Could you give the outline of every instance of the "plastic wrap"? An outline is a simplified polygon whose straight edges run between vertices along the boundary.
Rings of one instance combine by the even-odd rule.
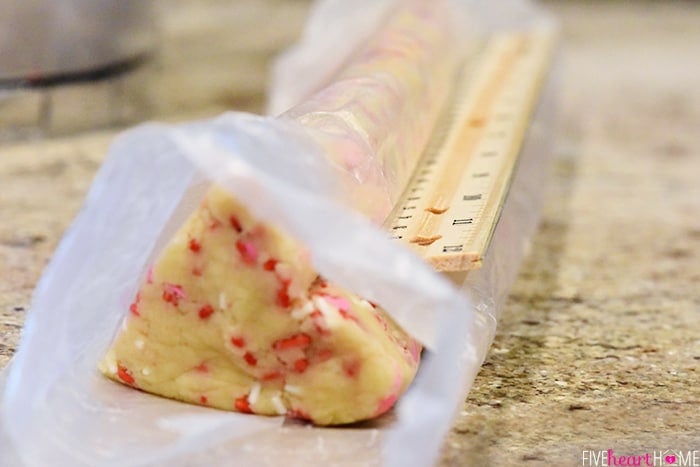
[[[429,465],[436,460],[443,439],[482,362],[495,331],[496,320],[514,278],[524,248],[536,224],[551,110],[549,99],[544,99],[536,111],[511,191],[482,269],[467,276],[459,288],[389,237],[355,208],[354,196],[338,178],[338,170],[314,134],[293,118],[276,119],[231,113],[214,120],[178,126],[148,124],[127,132],[116,141],[93,183],[84,206],[60,244],[36,288],[20,346],[9,370],[1,375],[2,401],[0,408],[0,465],[307,465],[309,460],[336,465]],[[278,418],[226,413],[159,398],[114,384],[96,372],[96,363],[108,345],[150,261],[194,207],[212,181],[222,185],[261,218],[276,225],[308,246],[315,266],[324,276],[384,307],[408,331],[429,348],[416,380],[393,413],[352,428],[316,428]],[[354,21],[344,24],[328,2],[320,9],[333,18],[333,27],[352,37]],[[360,2],[378,19],[389,10],[385,2]],[[482,2],[473,12],[489,14]],[[326,72],[339,65],[324,64]]]
[[[409,0],[390,16],[379,32],[371,36],[347,62],[329,84],[283,114],[282,118],[298,122],[311,131],[311,135],[347,177],[345,191],[353,194],[351,205],[375,221],[382,222],[398,200],[444,108],[456,74],[460,47],[456,47],[456,29],[448,0],[433,1]]]

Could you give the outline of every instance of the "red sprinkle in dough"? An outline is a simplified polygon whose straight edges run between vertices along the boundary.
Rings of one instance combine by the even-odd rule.
[[[203,320],[205,320],[209,318],[214,312],[214,310],[212,306],[207,304],[199,309],[198,314],[199,318]]]
[[[311,416],[307,413],[305,412],[301,409],[292,409],[287,412],[287,416],[291,418],[303,420],[311,420]]]
[[[229,219],[231,227],[239,233],[241,233],[243,230],[242,226],[239,220],[235,215],[231,215]]]
[[[286,288],[283,288],[278,291],[277,298],[277,303],[280,307],[285,308],[289,308],[291,305],[291,299]]]
[[[178,301],[177,297],[170,292],[166,291],[163,291],[162,297],[164,301],[171,303],[176,306],[178,305]]]
[[[243,348],[245,345],[245,340],[241,337],[232,337],[231,340],[232,345],[239,348]]]
[[[282,372],[276,370],[262,375],[260,379],[263,381],[270,381],[278,378],[282,376]]]
[[[195,239],[190,239],[189,244],[189,248],[192,252],[196,253],[200,252],[201,248],[201,244]]]
[[[196,366],[195,369],[196,371],[202,373],[207,373],[209,372],[209,368],[205,361]]]
[[[289,288],[291,281],[287,279],[282,281],[282,288],[278,291],[277,296],[277,305],[283,308],[289,308],[291,305],[291,299],[289,295]]]
[[[252,242],[248,241],[238,240],[236,243],[236,247],[244,262],[247,264],[253,265],[257,262],[258,254],[258,250]]]
[[[195,276],[202,276],[202,272],[201,268],[197,267],[194,267],[192,270],[192,274]]]
[[[134,385],[135,381],[133,377],[131,372],[120,364],[118,364],[117,375],[120,380],[129,385]]]
[[[274,259],[270,259],[266,261],[263,266],[265,270],[270,271],[274,271],[275,268],[278,261]]]
[[[200,399],[201,404],[207,404],[208,400],[207,396],[201,394]]]
[[[239,412],[248,413],[252,413],[252,411],[250,405],[248,401],[248,397],[249,396],[245,395],[235,400],[235,407]]]
[[[350,309],[350,302],[346,298],[342,297],[338,297],[327,295],[321,295],[325,300],[337,308],[342,312],[348,312]]]
[[[256,366],[257,364],[257,359],[252,353],[248,352],[246,352],[243,357],[246,362],[251,366]]]
[[[181,286],[178,285],[165,283],[162,297],[164,301],[168,302],[176,306],[178,305],[180,299],[185,297],[185,295]]]
[[[294,367],[297,372],[302,373],[306,370],[309,365],[309,361],[305,358],[297,359],[294,363]]]
[[[279,351],[295,348],[305,349],[311,344],[312,338],[307,334],[303,333],[299,333],[287,338],[281,339],[274,342],[273,345],[274,350]]]
[[[329,349],[323,349],[318,352],[317,357],[318,355],[318,360],[321,362],[329,360],[332,356],[333,352]]]
[[[345,362],[343,365],[343,369],[346,375],[351,378],[355,378],[359,372],[361,364],[359,361],[355,360],[349,362]]]
[[[131,313],[135,316],[140,316],[139,309],[138,311],[138,307],[140,300],[140,293],[137,293],[135,300],[130,306],[129,309]]]

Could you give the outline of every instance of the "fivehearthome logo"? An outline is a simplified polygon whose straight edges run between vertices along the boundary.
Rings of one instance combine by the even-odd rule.
[[[601,467],[628,466],[669,467],[700,467],[700,451],[696,450],[675,450],[671,449],[661,450],[654,450],[641,453],[618,453],[611,449],[605,450],[582,450],[582,466]]]

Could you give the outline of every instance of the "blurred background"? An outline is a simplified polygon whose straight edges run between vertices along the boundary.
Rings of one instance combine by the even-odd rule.
[[[310,5],[308,0],[159,0],[149,1],[97,0],[0,0],[0,109],[0,140],[19,139],[44,135],[60,135],[87,129],[124,125],[147,119],[179,120],[213,115],[231,109],[261,112],[270,61],[275,54],[292,43],[299,34]]]
[[[442,465],[581,465],[583,449],[614,449],[616,453],[635,454],[667,449],[698,449],[700,332],[700,84],[700,2],[675,0],[543,1],[562,26],[562,52],[558,70],[559,120],[554,132],[558,141],[551,165],[542,223],[505,309],[492,349],[444,446]],[[228,110],[262,112],[271,59],[299,36],[311,3],[306,0],[154,0],[152,17],[140,1],[70,0],[75,4],[110,5],[113,21],[96,14],[89,48],[70,46],[80,67],[47,74],[31,68],[30,47],[11,42],[17,33],[27,43],[35,42],[48,32],[48,8],[27,12],[13,7],[37,5],[40,0],[0,0],[0,325],[0,369],[8,362],[17,344],[33,288],[41,272],[83,201],[90,183],[117,131],[144,119],[180,121],[214,116]],[[102,45],[99,32],[112,31],[117,49]],[[68,24],[79,24],[69,8],[56,14]],[[80,32],[66,27],[67,38]]]
[[[0,140],[64,134],[84,129],[126,125],[146,119],[177,120],[209,116],[232,109],[258,112],[262,110],[271,58],[298,37],[310,6],[309,0],[169,0],[138,1],[90,0],[0,0],[0,135]],[[542,2],[561,18],[566,45],[584,56],[594,49],[609,53],[601,43],[616,44],[617,53],[630,53],[624,57],[594,57],[600,64],[588,63],[579,73],[616,75],[599,67],[620,67],[619,59],[637,65],[639,78],[654,73],[654,68],[673,66],[682,76],[684,64],[677,60],[678,49],[691,46],[690,36],[697,28],[698,2],[650,1],[553,1]],[[639,49],[668,47],[667,63],[647,63]],[[656,43],[658,35],[675,39],[677,44]]]

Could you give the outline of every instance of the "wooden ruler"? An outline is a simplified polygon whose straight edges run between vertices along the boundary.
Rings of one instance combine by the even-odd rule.
[[[480,267],[494,231],[515,170],[519,153],[551,59],[554,41],[551,34],[539,33],[499,34],[488,40],[482,51],[465,66],[453,96],[453,105],[434,135],[403,195],[385,224],[393,238],[410,246],[438,270],[449,272],[472,270]]]

